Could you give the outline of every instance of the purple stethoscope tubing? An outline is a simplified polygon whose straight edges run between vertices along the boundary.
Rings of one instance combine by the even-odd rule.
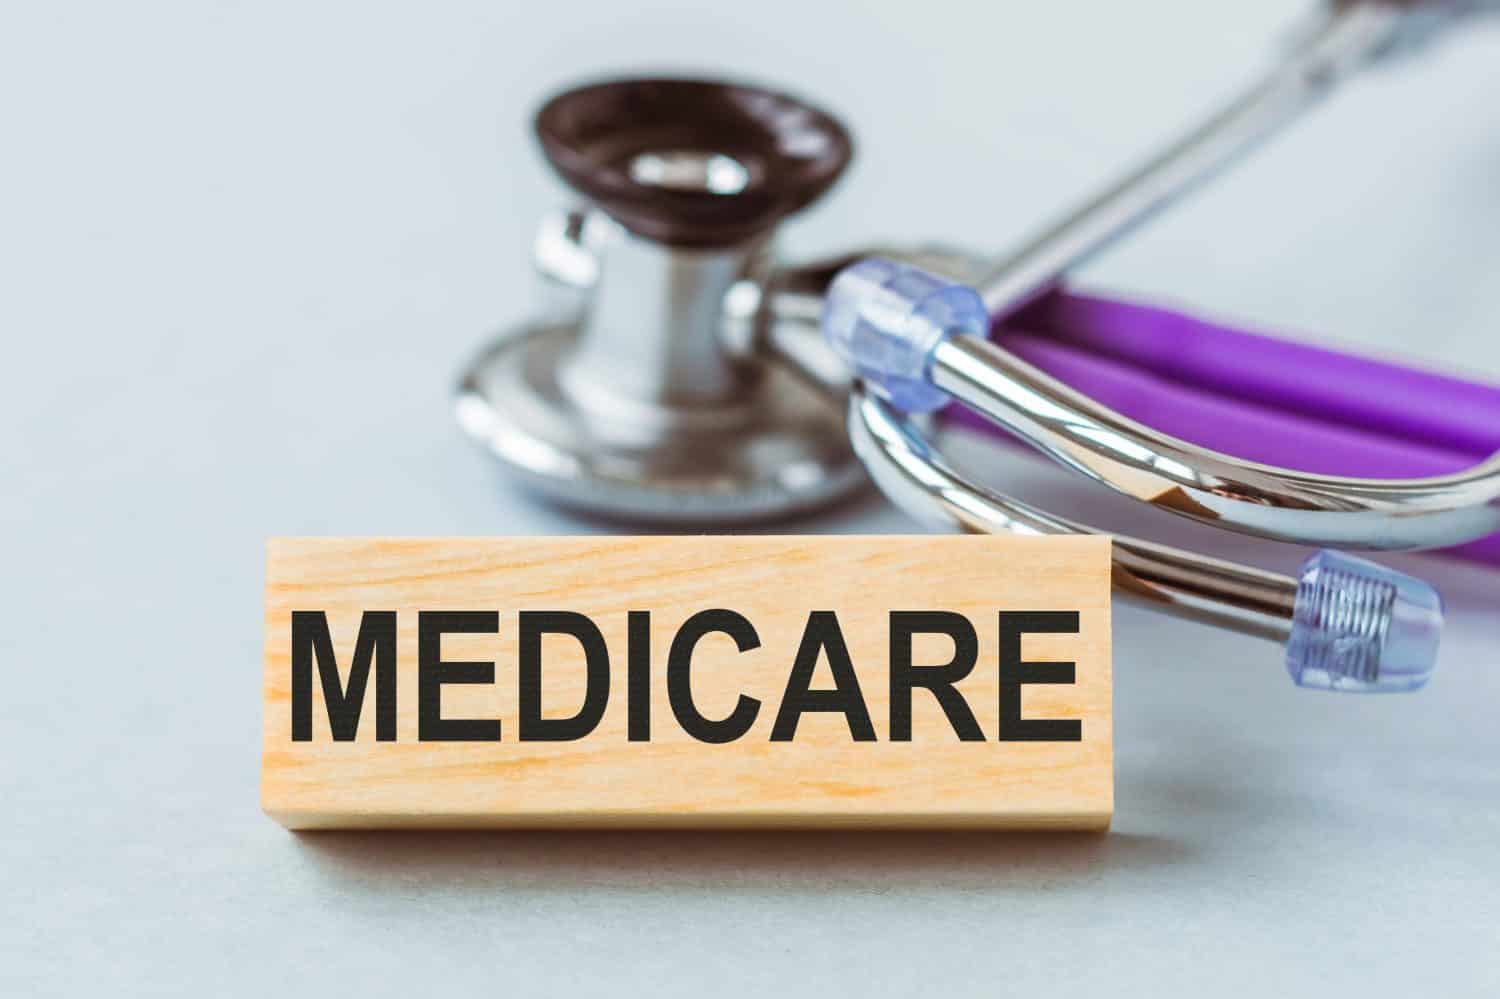
[[[1500,387],[1223,326],[1170,310],[1063,292],[1049,297],[1027,313],[1024,326],[1092,353],[1154,372],[1162,377],[1224,396],[1461,454],[1471,462],[1500,451]],[[1413,476],[1432,473],[1417,467],[1394,466],[1387,472],[1311,469],[1343,474]]]
[[[1500,387],[1218,325],[1171,310],[1056,290],[995,329],[993,338],[1023,360],[1139,422],[1192,443],[1243,459],[1323,474],[1400,479],[1451,473],[1500,451]],[[1500,533],[1445,550],[1448,554],[1500,566]],[[1003,434],[993,423],[956,405],[949,418],[964,425]]]

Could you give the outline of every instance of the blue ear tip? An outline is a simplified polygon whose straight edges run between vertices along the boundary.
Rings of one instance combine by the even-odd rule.
[[[1318,689],[1361,692],[1399,692],[1422,688],[1434,671],[1443,618],[1441,598],[1433,587],[1420,580],[1369,561],[1325,549],[1308,558],[1300,569],[1291,636],[1287,646],[1287,668],[1297,685]]]
[[[872,256],[847,267],[836,276],[825,297],[821,325],[826,339],[860,377],[901,410],[916,412],[933,411],[947,403],[948,396],[930,382],[931,355],[951,335],[986,335],[989,317],[979,293],[969,287],[946,280],[909,265]]]

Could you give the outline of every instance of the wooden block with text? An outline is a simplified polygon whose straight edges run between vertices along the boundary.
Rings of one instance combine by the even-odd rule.
[[[356,827],[892,827],[1107,828],[1113,799],[1110,645],[1110,541],[1099,537],[914,536],[684,536],[383,539],[285,538],[269,542],[266,590],[262,805],[269,815],[293,829]]]

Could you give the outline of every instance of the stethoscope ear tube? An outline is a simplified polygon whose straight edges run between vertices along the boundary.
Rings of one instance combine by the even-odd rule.
[[[1401,692],[1423,687],[1434,669],[1442,622],[1442,606],[1437,592],[1425,582],[1365,560],[1330,551],[1320,551],[1306,560],[1295,578],[1117,534],[1113,538],[1113,582],[1120,593],[1170,613],[1285,644],[1285,667],[1298,686],[1336,691]],[[934,451],[909,419],[859,384],[850,396],[849,425],[855,451],[885,495],[929,526],[979,533],[1011,532],[1026,535],[1103,533],[995,492],[964,478]]]
[[[1233,349],[1241,339],[1270,340],[1204,323],[1167,311],[1100,299],[1088,299],[1091,309],[1079,322],[1096,322],[1097,326],[1074,325],[1075,336],[1105,338],[1118,314],[1143,313],[1166,324],[1190,326],[1200,335],[1183,344],[1183,352],[1214,356],[1211,362],[1193,368],[1204,377],[1204,386],[1170,377],[1180,366],[1167,365],[1167,374],[1057,338],[1029,312],[994,334],[1007,351],[1125,416],[1208,449],[1260,463],[1336,475],[1382,478],[1409,478],[1444,474],[1469,467],[1496,449],[1463,451],[1434,445],[1421,428],[1403,419],[1410,408],[1399,387],[1407,374],[1438,383],[1428,395],[1435,400],[1443,390],[1476,421],[1493,435],[1500,426],[1500,389],[1299,345],[1289,345],[1314,357],[1301,357],[1309,366],[1289,374],[1269,360],[1259,370],[1251,370],[1259,358],[1243,358]],[[1264,393],[1220,391],[1223,380],[1240,379],[1243,383],[1311,382],[1327,371],[1326,383],[1337,384],[1340,360],[1377,369],[1365,380],[1388,382],[1388,389],[1363,402],[1371,420],[1343,418],[1339,411],[1323,412],[1295,397],[1285,402],[1270,386]],[[1500,567],[1500,533],[1444,550],[1444,553]],[[1015,440],[985,417],[959,404],[943,411],[946,420],[977,429],[1003,441]],[[1328,364],[1320,369],[1318,355],[1328,355]],[[1377,432],[1370,424],[1386,426],[1386,432]],[[1051,298],[1074,298],[1061,291]]]
[[[1457,473],[1413,479],[1371,479],[1324,475],[1260,464],[1213,451],[1138,423],[1066,385],[986,339],[973,313],[985,314],[977,292],[905,264],[871,258],[848,267],[829,286],[823,322],[826,337],[866,382],[899,405],[915,397],[922,409],[934,408],[942,399],[932,389],[976,411],[1056,461],[1124,495],[1209,525],[1262,538],[1318,547],[1396,550],[1445,547],[1500,531],[1500,454]],[[930,393],[914,395],[912,383],[924,382]]]

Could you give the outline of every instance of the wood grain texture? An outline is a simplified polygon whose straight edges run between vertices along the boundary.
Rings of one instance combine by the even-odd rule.
[[[881,827],[1106,828],[1113,802],[1108,539],[925,535],[916,537],[554,537],[411,539],[272,539],[267,547],[262,807],[287,827]],[[598,727],[577,742],[518,741],[518,611],[577,610],[595,621],[607,641],[611,670],[610,698]],[[335,743],[315,669],[312,741],[292,741],[291,612],[324,610],[340,670],[346,675],[364,610],[397,611],[397,740],[376,742],[373,675],[355,740]],[[962,743],[931,692],[912,691],[912,741],[889,741],[889,612],[914,610],[956,611],[974,623],[979,651],[976,667],[958,686],[987,739]],[[771,742],[770,733],[808,616],[814,610],[836,611],[878,739],[855,743],[842,713],[804,713],[791,742]],[[443,637],[444,660],[493,660],[495,683],[442,688],[444,717],[501,719],[500,742],[418,742],[418,613],[433,610],[499,611],[499,633]],[[1078,742],[999,742],[998,614],[1039,610],[1078,611],[1078,634],[1028,634],[1021,645],[1026,661],[1076,661],[1075,683],[1025,686],[1023,717],[1082,719]],[[698,644],[692,663],[692,695],[705,716],[724,717],[742,694],[762,702],[755,723],[742,738],[723,744],[701,743],[682,731],[669,704],[665,678],[669,647],[679,625],[695,612],[716,606],[736,610],[754,625],[762,645],[742,654],[725,635],[709,635]],[[627,611],[650,610],[652,617],[651,741],[627,741]],[[543,638],[543,717],[571,715],[583,704],[585,671],[580,645],[567,637]],[[913,649],[916,664],[941,664],[953,657],[953,642],[942,636],[917,636]],[[812,688],[833,687],[829,664],[820,660]]]

